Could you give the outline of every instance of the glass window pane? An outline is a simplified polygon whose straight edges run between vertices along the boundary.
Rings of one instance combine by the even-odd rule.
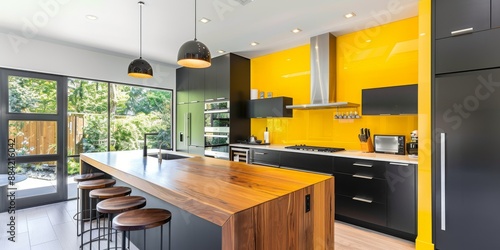
[[[57,82],[54,80],[49,80],[15,76],[8,76],[8,83],[9,105],[9,112],[16,113],[28,113],[51,114],[57,114]]]
[[[68,83],[68,127],[67,131],[68,155],[77,155],[86,152],[101,152],[108,151],[108,83],[69,78]]]
[[[161,132],[159,137],[151,138],[151,142],[147,147],[159,147],[160,140],[164,148],[172,148],[171,141],[172,95],[172,91],[154,89],[116,84],[110,84],[110,92],[111,100],[110,107],[111,123],[110,127],[111,141],[111,151],[142,149],[144,133],[152,133]],[[154,138],[160,138],[155,142]]]
[[[80,162],[79,157],[68,157],[67,160],[67,184],[68,188],[67,189],[68,195],[68,199],[72,199],[77,197],[77,184],[74,180],[74,176],[79,174],[80,168]]]
[[[9,138],[15,139],[15,148],[17,156],[30,155],[57,154],[57,121],[23,121],[9,120]]]
[[[55,193],[57,186],[57,164],[54,160],[49,162],[37,162],[16,164],[16,173],[28,177],[24,180],[16,183],[15,187],[17,188],[16,195],[19,198],[34,196],[44,194]]]

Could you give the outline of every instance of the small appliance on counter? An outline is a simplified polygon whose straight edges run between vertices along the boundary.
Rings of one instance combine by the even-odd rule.
[[[377,153],[384,153],[401,155],[405,155],[405,136],[401,135],[374,135],[374,151]]]
[[[408,142],[406,145],[407,154],[417,156],[418,154],[418,132],[417,130],[415,130],[410,133],[411,138],[411,142]]]

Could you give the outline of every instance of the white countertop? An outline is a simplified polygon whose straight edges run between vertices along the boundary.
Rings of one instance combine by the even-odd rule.
[[[414,158],[407,155],[398,155],[378,153],[364,153],[358,150],[348,150],[331,153],[327,152],[304,151],[291,149],[285,149],[285,147],[291,145],[270,145],[236,144],[230,144],[231,147],[254,148],[267,149],[272,150],[292,152],[299,153],[313,154],[340,157],[361,159],[372,160],[386,161],[402,163],[414,164],[418,164],[418,158]]]

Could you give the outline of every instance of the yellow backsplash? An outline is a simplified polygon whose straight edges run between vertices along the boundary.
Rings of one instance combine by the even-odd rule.
[[[418,74],[418,18],[414,17],[337,37],[337,89],[336,100],[361,104],[361,89],[412,84],[417,84]],[[336,120],[334,116],[336,112],[362,112],[360,108],[312,110],[293,110],[293,118],[259,118],[251,119],[251,133],[261,140],[267,126],[269,130],[271,144],[304,144],[320,146],[343,147],[347,149],[361,149],[357,138],[360,128],[370,128],[372,134],[389,134],[404,135],[408,138],[411,131],[417,129],[417,115],[401,116],[364,116],[360,119]],[[274,97],[281,96],[293,97],[294,104],[305,104],[310,102],[310,67],[309,44],[256,58],[251,60],[251,88],[266,92],[272,92]]]

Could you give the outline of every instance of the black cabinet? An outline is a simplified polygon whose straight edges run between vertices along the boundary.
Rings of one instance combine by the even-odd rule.
[[[188,103],[189,99],[188,94],[189,96],[189,73],[188,68],[180,68],[176,70],[176,98],[177,104],[183,104]]]
[[[416,165],[391,162],[387,162],[386,168],[387,208],[387,226],[392,229],[409,233],[415,235],[417,234],[417,228],[416,224],[417,218],[417,206],[416,202],[417,192],[417,170]]]
[[[335,187],[336,203],[336,214],[339,220],[343,220],[351,223],[381,231],[414,241],[416,237],[416,202],[417,198],[416,187],[416,166],[409,164],[380,161],[375,161],[351,158],[335,157],[334,164]]]
[[[231,54],[222,56],[212,59],[212,66],[206,69],[205,74],[205,101],[212,101],[230,99],[231,67]],[[236,79],[234,80],[238,81],[241,79]]]
[[[490,8],[490,0],[435,0],[435,38],[438,39],[466,33],[475,32],[490,29],[490,17],[491,13]]]
[[[233,54],[227,54],[212,59],[212,63],[211,67],[203,69],[181,68],[177,69],[176,81],[177,85],[177,105],[189,104],[188,108],[183,107],[178,105],[177,116],[176,140],[178,149],[185,150],[199,154],[204,154],[204,103],[220,100],[225,100],[230,102],[230,119],[229,140],[231,144],[248,138],[250,131],[250,120],[247,115],[250,84],[250,60]],[[184,113],[189,113],[190,123],[186,123]],[[183,137],[181,142],[181,132]],[[189,132],[189,142],[187,136]]]
[[[280,156],[281,152],[279,151],[274,150],[260,149],[253,148],[251,149],[250,150],[250,163],[253,164],[263,165],[268,166],[279,167],[280,163]]]
[[[489,68],[500,67],[500,52],[498,49],[498,39],[500,39],[500,21],[500,0],[438,0],[434,2],[434,7],[433,11],[435,20],[433,28],[434,37],[437,39],[434,48],[435,62],[435,74],[449,73]],[[464,35],[451,36],[451,32],[459,30],[464,32],[457,32]]]
[[[496,28],[500,27],[500,0],[491,0],[491,28]]]
[[[387,87],[380,88],[364,89],[362,91],[362,115],[395,115],[414,114],[418,114],[418,84],[410,84],[412,85],[407,85]]]
[[[445,250],[452,249],[500,249],[500,242],[497,237],[500,230],[500,218],[497,214],[500,210],[500,200],[498,196],[500,192],[500,169],[498,165],[500,158],[496,145],[500,136],[498,128],[500,124],[500,94],[498,90],[500,79],[500,68],[483,70],[437,76],[435,78],[433,108],[433,131],[440,131],[435,136],[433,146],[436,150],[433,155],[434,196],[433,219],[435,238],[434,242],[437,249]]]
[[[280,161],[280,167],[297,169],[302,170],[329,174],[333,174],[333,157],[329,156],[317,155],[304,153],[286,152],[281,152]]]
[[[249,107],[249,117],[252,118],[278,117],[293,117],[293,110],[289,109],[286,109],[286,105],[293,105],[293,99],[288,97],[275,97],[271,98],[258,99],[250,100]]]

